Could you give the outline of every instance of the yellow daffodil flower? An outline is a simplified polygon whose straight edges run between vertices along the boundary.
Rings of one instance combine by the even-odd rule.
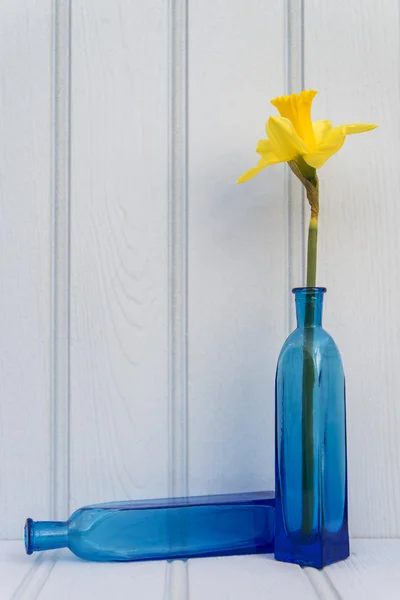
[[[277,163],[295,161],[303,175],[307,177],[304,167],[308,166],[314,169],[318,169],[343,146],[347,135],[369,131],[375,129],[377,125],[359,123],[332,127],[331,121],[325,120],[311,122],[311,108],[312,102],[318,91],[313,90],[305,90],[297,94],[278,97],[270,102],[278,109],[280,116],[270,117],[266,125],[267,139],[259,141],[256,150],[261,157],[259,164],[242,175],[236,183],[241,183],[249,180],[265,168]]]

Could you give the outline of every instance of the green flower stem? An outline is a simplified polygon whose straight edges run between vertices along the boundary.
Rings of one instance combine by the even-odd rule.
[[[316,285],[317,250],[318,230],[318,218],[313,212],[309,224],[308,237],[307,260],[307,274],[306,283],[307,287],[315,287]]]
[[[311,298],[306,297],[303,360],[302,418],[302,535],[307,536],[312,535],[314,516],[314,447],[313,424],[313,395],[315,379],[313,355],[312,357],[314,329],[312,325],[314,321],[314,303]],[[309,226],[307,260],[307,287],[315,287],[316,281],[317,244],[318,228],[318,218],[312,213]]]
[[[304,325],[303,366],[302,411],[302,522],[301,530],[304,536],[311,536],[313,532],[314,510],[314,491],[317,484],[314,480],[314,446],[313,423],[313,398],[315,378],[313,354],[314,330],[313,326],[315,309],[313,300],[307,296],[306,300]],[[302,183],[306,190],[307,198],[311,208],[311,216],[308,235],[307,264],[307,274],[306,283],[307,287],[315,287],[316,282],[317,249],[319,202],[319,183],[316,170],[308,165],[299,155],[296,159],[288,162],[290,168]]]

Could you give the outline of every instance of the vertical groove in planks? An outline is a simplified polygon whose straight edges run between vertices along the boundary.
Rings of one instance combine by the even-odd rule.
[[[188,7],[187,0],[170,0],[169,49],[169,163],[169,355],[169,496],[184,496],[188,494],[188,321],[187,313],[188,297],[188,188],[187,182],[188,163],[187,150],[188,146],[187,67],[188,45]]]
[[[305,233],[304,229],[305,215],[304,194],[302,185],[293,175],[287,166],[286,192],[287,196],[288,226],[288,263],[287,267],[288,277],[288,291],[287,323],[289,332],[294,328],[293,311],[293,304],[290,291],[293,287],[303,285],[304,281],[305,265],[304,261],[305,253]],[[286,0],[286,22],[285,27],[286,49],[286,85],[288,94],[300,91],[304,86],[304,9],[303,0]]]
[[[51,361],[51,504],[53,519],[65,519],[69,513],[70,463],[69,441],[70,423],[70,350],[69,346],[70,332],[70,91],[71,61],[71,0],[53,0],[53,27],[52,102],[52,274],[52,338]]]
[[[169,470],[168,485],[169,496],[188,496],[188,490],[188,90],[188,0],[170,0],[169,7],[169,185],[168,193],[169,209],[169,380],[168,396],[169,400],[168,465]],[[188,564],[175,561],[168,565],[165,592],[165,600],[185,600],[189,597],[188,588]]]
[[[325,569],[324,570],[320,570],[308,567],[303,569],[303,572],[308,579],[310,583],[314,589],[317,595],[320,600],[342,600],[341,596],[328,575]]]
[[[57,560],[56,556],[48,556],[44,557],[43,553],[39,553],[32,567],[16,588],[10,599],[11,600],[35,600],[40,597],[41,593],[47,582],[56,564]]]

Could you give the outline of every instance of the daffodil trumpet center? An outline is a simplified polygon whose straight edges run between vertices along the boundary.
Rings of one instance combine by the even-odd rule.
[[[311,115],[312,103],[317,93],[317,90],[303,90],[298,94],[275,97],[270,103],[279,111],[279,116],[270,116],[266,124],[267,139],[260,139],[255,150],[260,157],[257,165],[247,171],[238,179],[238,183],[242,183],[254,177],[264,169],[272,165],[287,162],[296,164],[303,177],[315,186],[316,169],[320,169],[329,159],[341,149],[347,136],[373,130],[377,126],[369,123],[359,123],[347,124],[333,127],[330,120],[324,120],[312,121]]]

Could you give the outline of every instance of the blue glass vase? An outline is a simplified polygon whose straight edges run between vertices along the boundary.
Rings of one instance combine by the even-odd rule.
[[[275,559],[318,568],[349,557],[347,490],[345,380],[340,353],[333,339],[322,327],[322,311],[325,288],[294,288],[296,305],[297,327],[287,339],[279,356],[276,377],[276,434],[275,457],[276,498],[275,521]]]
[[[121,502],[114,502],[83,507],[79,509],[65,522],[35,522],[28,518],[25,527],[25,549],[28,554],[38,551],[67,547],[80,558],[96,561],[128,561],[184,558],[264,553],[273,552],[274,524],[274,492],[254,492],[223,495]]]

